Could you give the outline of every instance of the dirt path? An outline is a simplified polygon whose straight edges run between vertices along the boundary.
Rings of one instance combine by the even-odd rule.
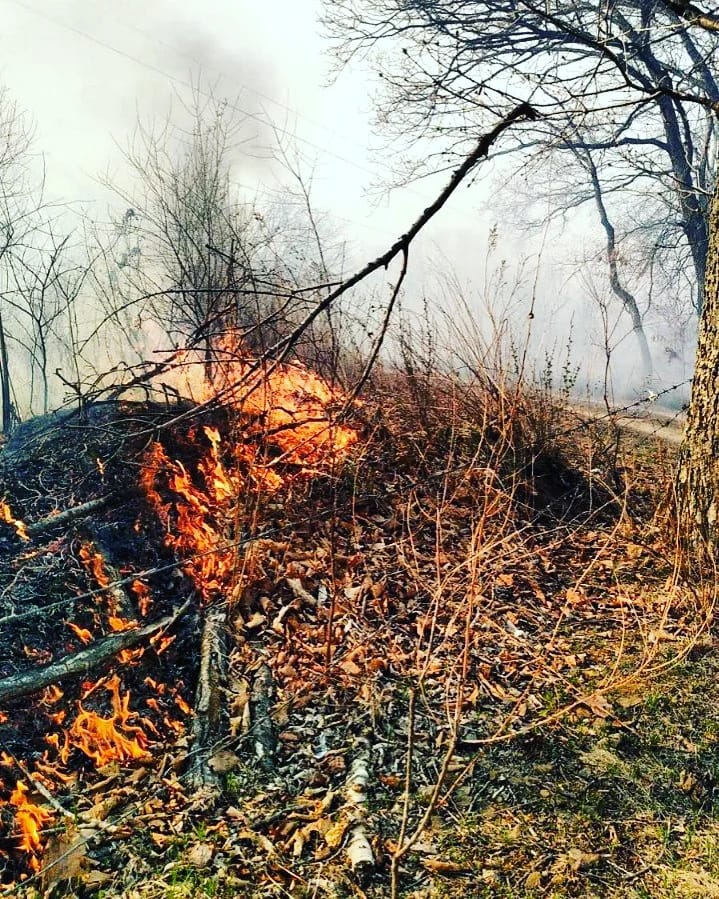
[[[624,430],[649,438],[657,438],[673,445],[680,445],[687,414],[683,411],[673,413],[658,409],[651,409],[634,412],[617,413],[612,419],[618,426]],[[572,407],[578,416],[585,419],[604,420],[609,422],[609,418],[604,408],[598,405],[585,405]]]

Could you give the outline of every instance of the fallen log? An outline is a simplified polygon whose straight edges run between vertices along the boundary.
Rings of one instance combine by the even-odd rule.
[[[271,771],[274,766],[273,757],[275,749],[275,739],[271,713],[273,701],[274,685],[271,669],[263,662],[255,673],[250,699],[253,742],[256,757],[261,767],[266,771]]]
[[[371,775],[371,746],[367,738],[359,738],[355,745],[356,751],[345,786],[346,813],[349,821],[348,835],[346,850],[351,869],[360,884],[368,878],[375,866],[374,854],[370,840],[368,826],[367,791]]]
[[[189,782],[195,790],[209,789],[216,790],[221,787],[221,777],[210,764],[211,758],[227,729],[224,697],[226,692],[226,605],[222,604],[209,609],[205,615],[200,648],[200,662],[192,728],[192,744],[191,763],[188,773]]]
[[[9,702],[38,691],[46,687],[72,677],[86,675],[111,659],[118,653],[152,637],[176,622],[190,605],[189,599],[172,614],[143,628],[128,630],[112,635],[73,655],[38,669],[28,671],[0,680],[0,704]]]

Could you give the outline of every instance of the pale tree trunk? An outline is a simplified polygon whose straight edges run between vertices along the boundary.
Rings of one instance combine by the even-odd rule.
[[[715,557],[719,538],[719,263],[719,182],[714,194],[709,215],[709,241],[704,288],[704,302],[700,320],[695,369],[687,423],[680,454],[678,477],[678,506],[682,540],[697,548],[704,543],[709,549],[711,557]]]

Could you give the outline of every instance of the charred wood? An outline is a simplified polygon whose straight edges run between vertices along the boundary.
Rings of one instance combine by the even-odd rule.
[[[108,494],[108,495],[94,499],[77,506],[69,508],[54,515],[48,516],[36,522],[26,525],[26,532],[31,539],[42,535],[57,528],[63,527],[79,519],[87,517],[105,509],[115,503],[119,503],[121,499],[118,494]]]
[[[6,703],[36,692],[48,686],[76,676],[85,676],[95,669],[109,662],[118,653],[149,639],[174,624],[190,605],[187,601],[173,614],[145,627],[126,631],[112,635],[73,655],[38,669],[28,671],[0,680],[0,703]]]
[[[267,664],[262,663],[255,674],[251,692],[250,703],[252,718],[252,731],[255,754],[262,768],[269,772],[274,766],[275,738],[271,715],[274,692],[274,683],[271,670]]]

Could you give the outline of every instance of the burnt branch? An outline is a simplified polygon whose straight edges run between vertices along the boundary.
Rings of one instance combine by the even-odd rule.
[[[6,703],[39,691],[49,686],[77,676],[85,676],[91,671],[107,663],[122,650],[131,648],[141,642],[146,641],[173,625],[184,613],[191,604],[187,601],[171,615],[144,627],[115,634],[97,642],[88,648],[62,660],[32,671],[28,671],[0,680],[0,703]]]

